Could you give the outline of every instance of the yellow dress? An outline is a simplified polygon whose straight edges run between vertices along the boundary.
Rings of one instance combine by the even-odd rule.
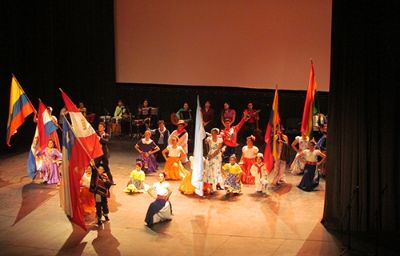
[[[145,173],[141,170],[136,170],[136,169],[132,171],[130,175],[130,180],[127,185],[127,186],[124,190],[124,192],[129,193],[140,193],[145,191],[146,190],[146,186],[144,183],[145,177]]]
[[[192,172],[187,170],[184,168],[183,167],[181,171],[183,175],[183,179],[180,185],[179,190],[180,191],[184,194],[187,195],[193,194],[195,192],[195,188],[192,184],[191,182],[192,178]]]
[[[238,164],[237,163],[233,164],[227,163],[223,165],[222,169],[228,172],[227,176],[224,183],[225,190],[228,192],[239,193],[241,192],[242,184],[240,180],[240,175],[241,177],[242,170]]]

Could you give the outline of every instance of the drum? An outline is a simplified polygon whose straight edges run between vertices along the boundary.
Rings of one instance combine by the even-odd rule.
[[[134,121],[133,119],[133,124],[136,126],[140,126],[144,124],[144,120],[142,119],[135,119]]]
[[[111,116],[101,116],[99,117],[100,121],[100,122],[109,123],[111,120]]]
[[[117,136],[121,135],[121,117],[112,117],[111,122],[111,132],[112,134]]]
[[[157,107],[152,107],[150,111],[150,114],[153,116],[158,116],[158,112],[159,108]]]

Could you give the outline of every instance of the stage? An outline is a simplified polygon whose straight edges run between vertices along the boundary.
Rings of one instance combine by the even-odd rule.
[[[83,231],[80,227],[72,225],[59,206],[59,191],[55,185],[44,185],[32,183],[30,178],[26,176],[26,168],[27,152],[0,159],[0,245],[2,249],[1,255],[222,255],[338,255],[340,251],[340,243],[320,223],[324,205],[325,182],[322,178],[317,192],[304,192],[296,187],[301,177],[286,173],[287,184],[275,190],[270,190],[270,196],[256,195],[253,185],[245,185],[241,195],[225,199],[225,191],[219,191],[214,195],[202,198],[195,196],[185,196],[178,191],[179,181],[169,181],[173,190],[170,200],[172,204],[174,217],[172,221],[155,225],[152,231],[144,225],[144,217],[152,198],[147,194],[128,195],[122,191],[128,181],[129,174],[133,167],[137,154],[133,147],[134,141],[127,139],[116,138],[111,140],[110,147],[111,154],[110,165],[116,184],[111,190],[111,197],[109,201],[111,221],[98,228],[94,225],[95,217],[87,218],[88,232]],[[157,180],[157,174],[146,176],[146,183],[151,184]]]

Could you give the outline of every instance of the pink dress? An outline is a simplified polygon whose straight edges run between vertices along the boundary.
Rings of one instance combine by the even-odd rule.
[[[42,157],[42,162],[38,169],[39,173],[40,172],[44,182],[48,184],[56,184],[60,182],[60,162],[62,158],[62,154],[55,148],[46,148],[45,150],[41,151],[38,155],[41,159]]]

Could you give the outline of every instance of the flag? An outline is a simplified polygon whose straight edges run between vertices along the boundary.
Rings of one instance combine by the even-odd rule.
[[[62,97],[63,99],[70,118],[73,131],[79,139],[80,143],[84,145],[83,146],[86,151],[89,155],[91,159],[94,159],[104,154],[103,153],[102,148],[97,135],[95,131],[91,125],[76,106],[66,94],[61,90]]]
[[[195,136],[194,147],[192,169],[192,184],[195,188],[195,193],[200,196],[203,196],[203,175],[204,171],[203,150],[203,140],[206,135],[203,124],[201,109],[199,101],[199,96],[197,96],[197,107],[196,111],[195,130]]]
[[[11,137],[16,133],[18,128],[24,123],[26,117],[32,113],[36,111],[14,75],[12,75],[10,95],[9,113],[7,127],[6,142],[8,146],[12,146],[10,144]]]
[[[28,156],[27,167],[27,172],[30,177],[34,178],[36,173],[37,167],[36,155],[39,149],[39,135],[38,128],[36,125],[35,133],[33,138]]]
[[[280,119],[278,105],[279,105],[278,98],[278,90],[276,85],[272,107],[270,114],[269,119],[267,126],[264,140],[266,144],[264,154],[264,161],[266,165],[267,170],[270,172],[272,171],[274,164],[274,157],[277,158],[278,156],[276,141],[273,140],[273,136],[276,134],[276,130],[278,126],[280,123]]]
[[[40,149],[41,150],[45,149],[46,147],[51,134],[56,132],[57,128],[56,124],[52,121],[52,118],[47,110],[47,107],[43,104],[41,100],[39,99],[38,117],[37,126],[39,135]],[[60,150],[59,145],[58,136],[57,134],[56,139],[58,141],[54,141],[55,145],[58,145],[58,149]],[[52,139],[55,139],[54,136],[52,136]]]
[[[304,106],[302,119],[301,130],[302,134],[307,134],[305,135],[310,136],[312,131],[313,125],[313,115],[315,106],[314,105],[314,101],[317,85],[315,77],[314,68],[313,62],[311,61],[309,77],[309,82],[307,90],[306,98]]]
[[[64,211],[74,223],[86,230],[86,227],[83,215],[83,209],[80,200],[80,181],[86,168],[89,166],[91,159],[76,137],[67,119],[64,119],[63,126],[63,140],[62,157],[63,155],[62,164],[62,177],[60,189],[60,204]]]
[[[79,200],[80,190],[80,182],[85,170],[89,165],[91,160],[103,155],[103,152],[98,137],[93,128],[67,95],[62,91],[61,91],[64,102],[69,114],[72,125],[65,117],[63,124],[63,174],[69,177],[63,181],[62,185],[61,204],[66,214],[69,215],[72,221],[86,230],[86,226],[83,216],[83,210]]]

